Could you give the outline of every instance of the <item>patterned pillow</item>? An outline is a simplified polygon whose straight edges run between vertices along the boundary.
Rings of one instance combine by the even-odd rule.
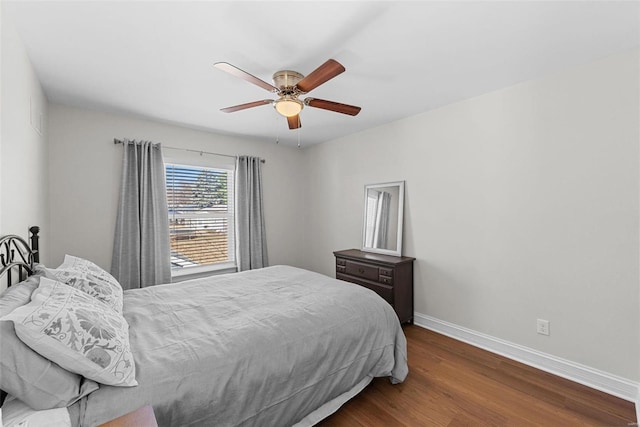
[[[66,370],[35,352],[17,337],[14,326],[11,322],[0,322],[0,389],[14,396],[35,410],[42,410],[68,406],[88,394],[98,389],[98,384]],[[39,285],[44,267],[37,265],[35,274],[24,281],[12,286],[0,294],[0,317],[7,315],[16,309],[29,303],[33,292]]]
[[[120,284],[115,278],[95,264],[90,261],[66,254],[63,264],[56,269],[47,269],[47,277],[61,282],[87,293],[121,313],[123,308],[123,290]]]
[[[84,292],[59,282],[43,277],[40,281],[40,287],[33,292],[30,303],[16,309],[9,314],[0,319],[13,321],[17,336],[28,346],[41,355],[71,372],[76,373],[100,383],[117,386],[136,386],[135,367],[129,343],[128,324],[121,314]]]

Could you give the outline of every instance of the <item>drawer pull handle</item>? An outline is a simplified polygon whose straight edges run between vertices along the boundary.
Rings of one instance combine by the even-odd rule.
[[[365,270],[363,268],[359,268],[358,271],[360,274],[363,274]]]

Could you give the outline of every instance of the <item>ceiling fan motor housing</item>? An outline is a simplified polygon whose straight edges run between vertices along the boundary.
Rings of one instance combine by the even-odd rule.
[[[279,89],[282,94],[294,94],[292,93],[286,93],[293,90],[299,81],[303,79],[304,75],[294,71],[288,70],[281,70],[273,74],[273,78],[274,86]]]

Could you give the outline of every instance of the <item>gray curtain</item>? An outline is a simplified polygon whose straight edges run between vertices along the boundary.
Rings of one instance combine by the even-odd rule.
[[[124,147],[121,189],[115,234],[111,270],[112,275],[119,281],[124,289],[136,288],[171,282],[169,230],[164,164],[160,145],[145,141],[140,142],[123,140]]]
[[[261,158],[246,156],[239,156],[236,163],[236,255],[238,267],[238,271],[260,268],[268,266],[263,208]]]

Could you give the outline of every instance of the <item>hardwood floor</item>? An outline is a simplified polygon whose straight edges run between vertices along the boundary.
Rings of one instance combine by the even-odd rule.
[[[405,326],[408,343],[409,375],[403,384],[391,385],[387,378],[377,378],[361,393],[342,407],[339,411],[317,425],[322,427],[361,426],[365,427],[414,426],[608,426],[637,426],[634,404],[441,335],[417,326]]]

